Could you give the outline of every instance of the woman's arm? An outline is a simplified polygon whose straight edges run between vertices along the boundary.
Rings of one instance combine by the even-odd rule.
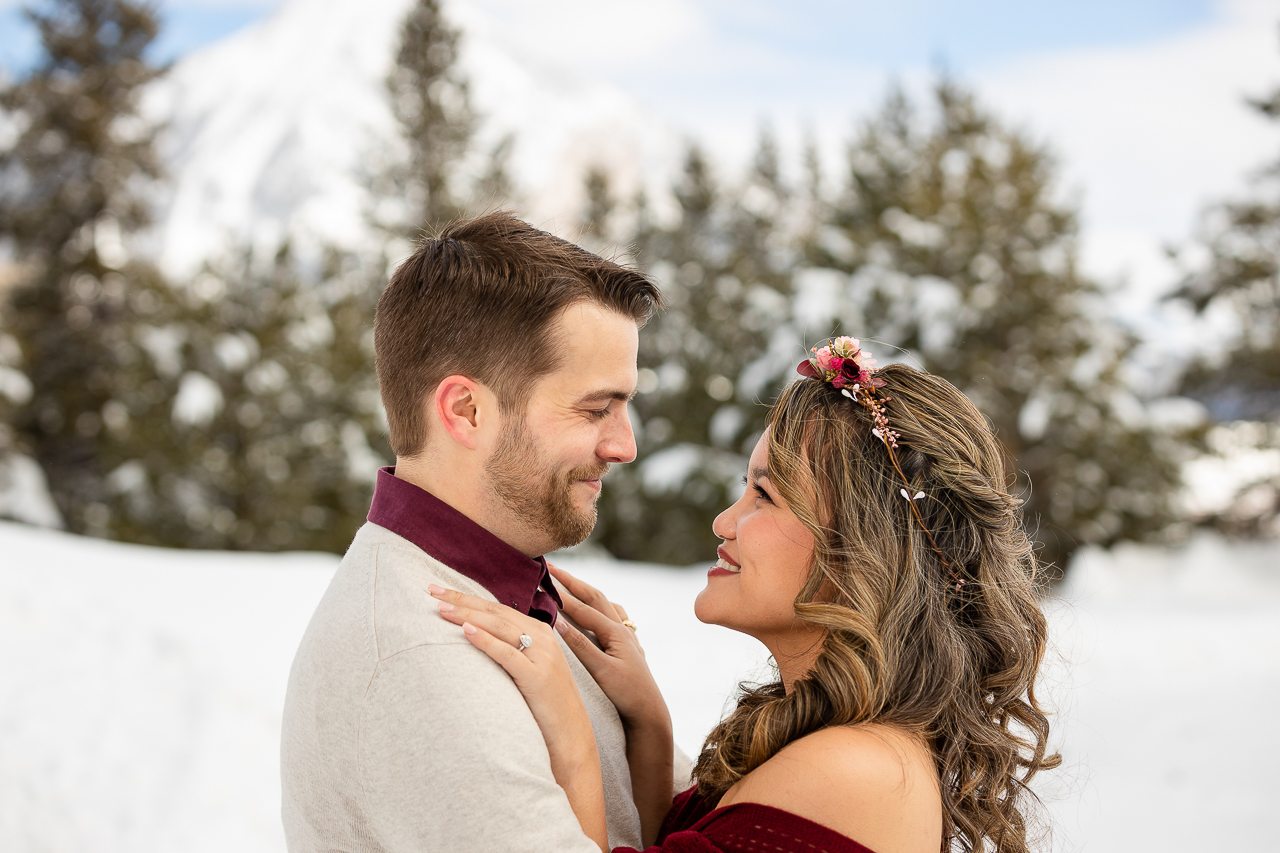
[[[446,620],[461,625],[468,640],[506,670],[524,697],[545,739],[555,780],[563,788],[584,833],[605,852],[608,848],[603,789],[598,752],[591,723],[552,627],[500,604],[433,585],[428,586]],[[520,649],[522,636],[531,640],[527,647]]]
[[[672,802],[674,743],[669,710],[648,668],[634,631],[624,626],[625,610],[609,601],[601,592],[553,566],[551,570],[563,588],[564,616],[555,624],[565,641],[617,709],[626,734],[628,760],[634,800],[641,819],[642,842],[652,844]],[[574,752],[580,733],[569,730],[570,721],[564,718],[566,697],[570,697],[586,725],[585,734],[594,748],[589,722],[576,692],[573,682],[557,643],[542,643],[544,649],[555,646],[556,655],[534,654],[532,646],[522,654],[515,649],[523,626],[536,644],[538,632],[551,633],[547,625],[499,604],[437,588],[431,594],[456,609],[441,614],[457,625],[469,619],[477,631],[468,638],[508,671],[526,699],[543,732],[555,766],[582,758]],[[581,786],[583,778],[563,767],[568,783]],[[570,621],[593,633],[599,646],[572,625]],[[576,814],[580,805],[571,798]],[[503,642],[490,643],[493,635]]]
[[[627,754],[634,800],[641,818],[642,836],[645,845],[652,844],[671,805],[674,768],[674,740],[669,710],[649,670],[634,630],[624,626],[627,616],[623,607],[610,601],[599,591],[553,565],[550,571],[563,587],[564,613],[575,622],[596,635],[600,648],[589,641],[581,632],[570,629],[564,632],[565,641],[618,710],[627,736]]]

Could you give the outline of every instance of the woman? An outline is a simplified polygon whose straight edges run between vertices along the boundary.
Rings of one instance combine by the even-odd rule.
[[[628,749],[646,836],[665,850],[807,850],[930,853],[953,848],[1021,853],[1029,848],[1023,810],[1028,780],[1060,759],[1046,754],[1048,723],[1033,690],[1045,646],[1046,626],[1035,595],[1035,563],[998,444],[980,413],[950,383],[900,364],[878,370],[854,338],[835,338],[797,368],[803,377],[784,389],[750,458],[744,495],[717,518],[712,529],[724,540],[694,609],[699,619],[747,633],[765,643],[777,665],[778,681],[743,692],[735,709],[709,734],[694,770],[695,787],[680,795],[656,832],[665,798],[661,747]],[[605,850],[602,798],[591,731],[551,629],[512,610],[439,589],[442,613],[514,677],[545,734],[557,780],[565,789],[585,832]],[[562,619],[556,627],[617,706],[630,732],[662,732],[670,720],[621,609],[563,571],[556,575],[568,590],[565,614],[598,637],[602,650]]]

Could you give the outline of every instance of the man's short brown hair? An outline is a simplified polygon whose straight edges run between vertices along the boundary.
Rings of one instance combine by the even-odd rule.
[[[393,453],[406,458],[423,450],[428,430],[423,403],[446,376],[464,375],[493,389],[504,412],[524,409],[535,380],[559,368],[562,349],[549,330],[559,313],[570,305],[589,301],[643,323],[662,305],[658,288],[644,275],[535,228],[503,210],[449,225],[437,237],[424,240],[413,254],[397,268],[377,305],[374,327],[376,367]]]

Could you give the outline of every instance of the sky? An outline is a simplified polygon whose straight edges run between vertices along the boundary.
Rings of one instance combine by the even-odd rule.
[[[902,0],[892,4],[859,0],[652,0],[644,4],[558,0],[534,4],[512,0],[486,0],[481,4],[522,19],[522,29],[537,41],[564,43],[581,56],[622,70],[638,60],[659,77],[738,75],[742,68],[722,60],[730,54],[749,64],[804,58],[815,67],[859,63],[901,69],[942,60],[964,68],[976,68],[992,61],[1049,50],[1135,43],[1185,31],[1214,19],[1213,0],[1085,0],[1070,4],[1031,4],[1014,0],[985,0],[962,3],[955,0]],[[165,0],[159,3],[164,29],[157,44],[156,59],[170,60],[236,31],[275,10],[279,0]],[[24,65],[34,56],[34,37],[23,25],[19,9],[31,3],[0,0],[0,64],[10,69]],[[666,54],[660,67],[650,63],[655,53]],[[689,44],[691,37],[703,41],[700,47]],[[615,35],[626,32],[624,45]]]
[[[1280,148],[1280,125],[1268,124],[1245,108],[1244,99],[1280,84],[1280,5],[1273,0],[1082,0],[1069,4],[1028,3],[1023,0],[790,0],[649,0],[644,4],[595,0],[453,0],[498,21],[508,48],[537,63],[611,83],[732,163],[747,161],[761,127],[769,126],[796,159],[805,138],[816,139],[833,170],[848,139],[894,84],[919,94],[941,70],[973,89],[995,115],[1048,145],[1060,164],[1058,194],[1081,211],[1085,270],[1125,294],[1134,312],[1171,287],[1178,274],[1164,249],[1187,241],[1205,204],[1239,194]],[[174,60],[273,13],[277,0],[168,0],[159,4],[165,26],[155,50],[157,60]],[[21,69],[34,55],[33,35],[20,19],[18,0],[0,0],[0,69]]]

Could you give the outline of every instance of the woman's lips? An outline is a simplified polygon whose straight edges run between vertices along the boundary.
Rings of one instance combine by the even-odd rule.
[[[708,573],[708,577],[738,575],[741,571],[741,567],[736,564],[730,557],[729,559],[722,546],[718,550],[719,558]]]

